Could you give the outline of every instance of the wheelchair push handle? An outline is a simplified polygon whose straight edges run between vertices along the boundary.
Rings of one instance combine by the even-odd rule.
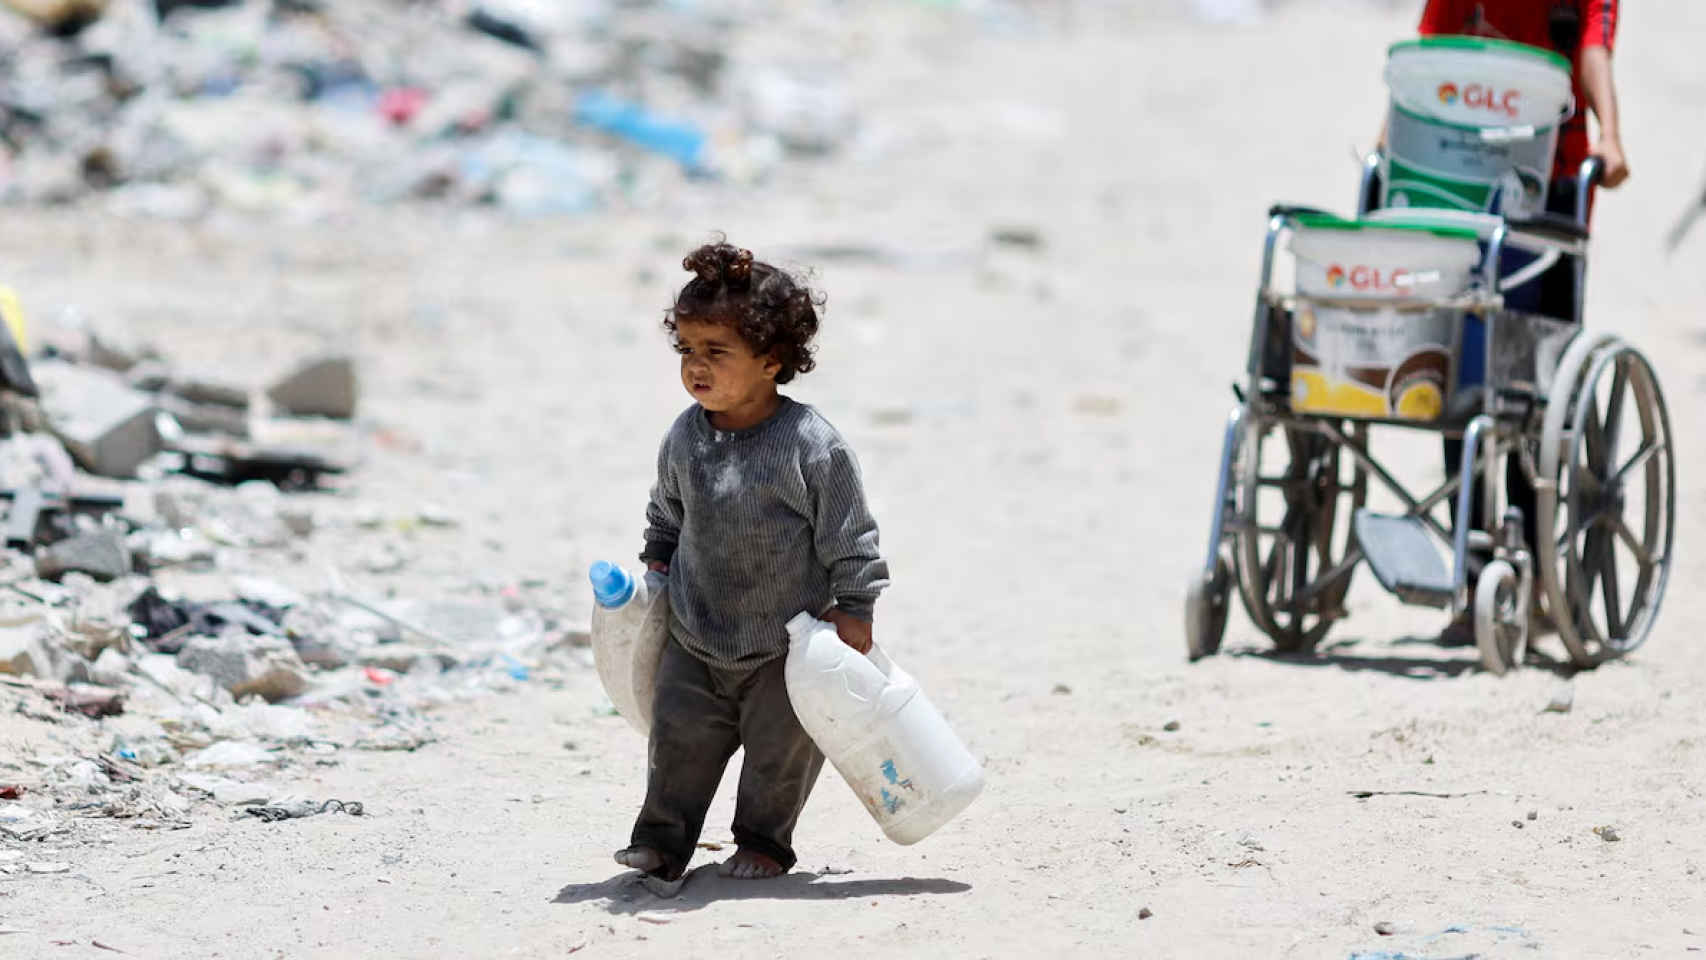
[[[1605,163],[1598,157],[1590,157],[1582,163],[1578,173],[1576,200],[1576,220],[1585,227],[1587,226],[1592,190],[1602,182],[1605,174]]]

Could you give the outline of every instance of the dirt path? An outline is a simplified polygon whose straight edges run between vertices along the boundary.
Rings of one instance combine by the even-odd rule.
[[[676,902],[632,888],[611,861],[642,795],[643,744],[620,720],[599,716],[592,670],[440,714],[442,742],[412,754],[344,754],[336,766],[292,768],[287,785],[366,803],[369,815],[268,823],[205,818],[186,832],[125,831],[76,851],[73,873],[0,882],[0,955],[109,957],[92,940],[144,957],[817,956],[842,948],[909,956],[1003,957],[1051,947],[1086,956],[1333,957],[1384,949],[1412,956],[1678,956],[1706,945],[1706,712],[1698,553],[1706,458],[1689,418],[1706,385],[1704,234],[1666,261],[1659,240],[1706,166],[1698,4],[1671,0],[1630,12],[1620,58],[1635,181],[1604,205],[1590,322],[1632,337],[1655,357],[1679,427],[1679,561],[1660,628],[1640,656],[1576,678],[1572,713],[1540,712],[1563,679],[1539,669],[1501,680],[1475,671],[1472,652],[1417,643],[1442,625],[1358,582],[1352,616],[1318,660],[1279,662],[1238,614],[1223,657],[1187,667],[1181,637],[1181,586],[1202,550],[1227,383],[1243,361],[1263,210],[1280,198],[1346,209],[1356,175],[1350,152],[1379,126],[1381,50],[1405,31],[1409,13],[1294,5],[1258,30],[1211,31],[1174,21],[1090,23],[1060,35],[961,38],[929,13],[892,7],[860,18],[870,55],[860,72],[877,160],[795,175],[760,198],[720,196],[675,210],[535,226],[397,215],[320,232],[237,224],[180,236],[167,228],[10,213],[0,252],[12,280],[43,300],[120,313],[183,356],[259,372],[277,355],[329,342],[352,345],[369,361],[368,416],[389,432],[354,493],[385,504],[454,503],[464,529],[425,537],[409,569],[368,585],[408,595],[455,593],[477,577],[557,577],[572,591],[593,558],[632,556],[657,437],[684,402],[655,324],[684,249],[714,227],[761,251],[788,246],[817,261],[831,300],[821,366],[796,392],[840,424],[861,453],[897,582],[881,605],[878,639],[920,679],[987,765],[988,792],[962,819],[915,849],[888,845],[839,781],[826,776],[800,827],[801,874],[763,886],[696,876]],[[49,730],[0,719],[0,749],[51,749]],[[805,247],[872,247],[890,259],[812,257]],[[1011,229],[1037,231],[1040,250],[990,239]],[[707,839],[724,839],[731,798],[721,797]]]

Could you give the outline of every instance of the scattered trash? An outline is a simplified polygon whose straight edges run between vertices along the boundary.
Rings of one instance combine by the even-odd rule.
[[[1571,712],[1573,705],[1574,689],[1573,684],[1565,684],[1555,691],[1545,708],[1543,712],[1548,713],[1566,714]]]
[[[1376,922],[1374,926],[1375,932],[1381,936],[1393,936],[1397,931],[1397,926],[1393,923],[1386,921]]]
[[[1611,826],[1601,826],[1593,828],[1593,833],[1600,837],[1604,842],[1618,842],[1621,838],[1617,830]]]
[[[1180,721],[1174,720],[1165,723],[1162,729],[1166,732],[1178,732],[1181,728]]]
[[[997,229],[991,232],[991,240],[997,245],[1013,247],[1035,251],[1043,248],[1044,243],[1040,232],[1033,228],[1015,227]]]
[[[287,639],[254,635],[244,626],[229,623],[215,637],[197,636],[184,645],[178,655],[179,665],[188,670],[210,676],[238,700],[253,695],[274,703],[302,694],[310,688],[311,682],[306,666]]]
[[[244,809],[242,814],[255,817],[269,823],[290,819],[304,818],[336,810],[352,816],[363,816],[363,805],[358,802],[348,802],[332,799],[320,804],[307,800],[287,805],[267,806],[251,806]],[[390,882],[382,878],[380,882]]]
[[[185,758],[185,765],[193,769],[244,768],[258,765],[276,763],[279,758],[257,742],[249,741],[225,740]]]
[[[489,204],[519,214],[571,214],[613,205],[664,201],[656,157],[693,177],[755,182],[784,161],[833,155],[860,133],[852,86],[818,50],[808,67],[781,56],[773,43],[746,43],[738,34],[762,22],[798,16],[692,3],[517,4],[463,0],[379,0],[334,4],[249,0],[135,0],[4,0],[30,19],[9,18],[0,88],[7,89],[7,175],[0,179],[0,199],[16,203],[67,203],[104,193],[107,209],[122,215],[191,222],[222,210],[301,219],[329,216],[352,200],[379,203]]]
[[[75,683],[63,688],[45,690],[46,697],[60,706],[63,710],[92,718],[115,716],[124,713],[124,694],[120,691],[88,684]]]
[[[1526,819],[1531,822],[1538,820],[1538,810],[1529,810],[1526,815]]]
[[[1489,955],[1474,948],[1483,946],[1490,948],[1515,940],[1521,941],[1524,948],[1533,949],[1538,947],[1528,932],[1520,927],[1496,925],[1476,927],[1454,923],[1438,933],[1414,939],[1415,946],[1429,947],[1442,941],[1449,941],[1452,952],[1449,958],[1432,954],[1414,953],[1403,950],[1393,951],[1384,950],[1360,951],[1351,954],[1351,960],[1467,960],[1472,957]],[[1384,924],[1393,928],[1391,932],[1375,929],[1382,936],[1393,936],[1397,932],[1394,925]]]
[[[38,840],[59,833],[66,832],[69,828],[67,824],[50,814],[32,809],[18,802],[0,802],[0,833],[17,840],[24,841]]]
[[[690,172],[707,173],[706,154],[709,138],[703,130],[690,123],[661,117],[642,107],[601,91],[591,91],[582,95],[575,105],[574,118],[579,124],[613,135],[640,147],[671,159]]]
[[[1138,918],[1141,920],[1145,920],[1153,917],[1153,912],[1148,908],[1141,908],[1138,912]]]
[[[1359,799],[1366,799],[1378,796],[1414,796],[1441,799],[1453,799],[1485,794],[1486,790],[1471,791],[1458,793],[1451,793],[1405,790],[1393,790],[1389,791],[1375,790],[1349,790],[1350,795]]]
[[[210,795],[219,803],[237,806],[263,804],[271,799],[271,790],[263,786],[210,775],[186,773],[178,776],[179,780],[189,786]]]
[[[72,868],[71,864],[63,862],[32,862],[25,864],[26,870],[32,874],[57,874],[68,873]]]
[[[287,612],[284,608],[253,600],[201,603],[165,600],[154,586],[148,586],[131,605],[129,611],[134,623],[142,629],[142,639],[157,642],[150,645],[160,652],[175,653],[182,649],[183,637],[217,635],[230,625],[238,626],[253,634],[279,636],[283,634],[281,625]]]

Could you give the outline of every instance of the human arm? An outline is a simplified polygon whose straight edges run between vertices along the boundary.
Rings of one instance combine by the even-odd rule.
[[[1428,0],[1424,8],[1417,31],[1420,36],[1425,37],[1460,34],[1465,32],[1466,19],[1465,12],[1459,8],[1462,4],[1456,0]]]
[[[678,487],[670,461],[670,437],[666,437],[659,449],[657,478],[651,490],[646,512],[647,526],[644,535],[645,546],[639,557],[651,571],[667,574],[679,540],[683,514],[683,510]]]
[[[1598,134],[1592,154],[1601,159],[1605,168],[1601,183],[1608,188],[1615,188],[1627,179],[1630,172],[1621,142],[1618,110],[1612,66],[1612,51],[1609,44],[1614,31],[1612,0],[1589,0],[1589,19],[1584,34],[1580,62],[1582,89],[1597,122]]]
[[[828,575],[830,590],[836,605],[823,619],[836,625],[838,635],[846,644],[864,654],[871,648],[875,600],[889,582],[888,565],[879,552],[879,531],[868,507],[856,459],[848,448],[836,447],[808,466],[807,474],[814,501],[814,544],[819,560]]]

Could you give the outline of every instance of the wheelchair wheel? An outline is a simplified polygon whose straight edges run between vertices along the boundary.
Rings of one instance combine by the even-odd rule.
[[[1473,621],[1474,633],[1482,664],[1490,672],[1501,676],[1522,665],[1526,652],[1529,627],[1529,603],[1531,592],[1508,562],[1499,560],[1488,563],[1477,581]]]
[[[1574,664],[1587,668],[1634,651],[1649,635],[1667,585],[1675,520],[1675,464],[1668,412],[1652,365],[1638,350],[1616,338],[1583,334],[1566,353],[1544,421],[1537,467],[1541,479],[1555,478],[1555,484],[1537,484],[1540,538],[1534,549],[1553,620]]]
[[[1211,575],[1193,577],[1187,592],[1186,607],[1186,637],[1189,660],[1193,662],[1218,653],[1224,635],[1229,611],[1232,582],[1231,566],[1222,555],[1217,561]]]
[[[1325,435],[1253,419],[1242,449],[1236,496],[1238,578],[1241,596],[1251,619],[1284,654],[1310,652],[1343,613],[1343,602],[1350,586],[1351,568],[1338,569],[1354,547],[1351,518],[1366,500],[1367,476],[1365,469]],[[1353,441],[1365,443],[1366,425],[1358,424],[1350,429]]]

